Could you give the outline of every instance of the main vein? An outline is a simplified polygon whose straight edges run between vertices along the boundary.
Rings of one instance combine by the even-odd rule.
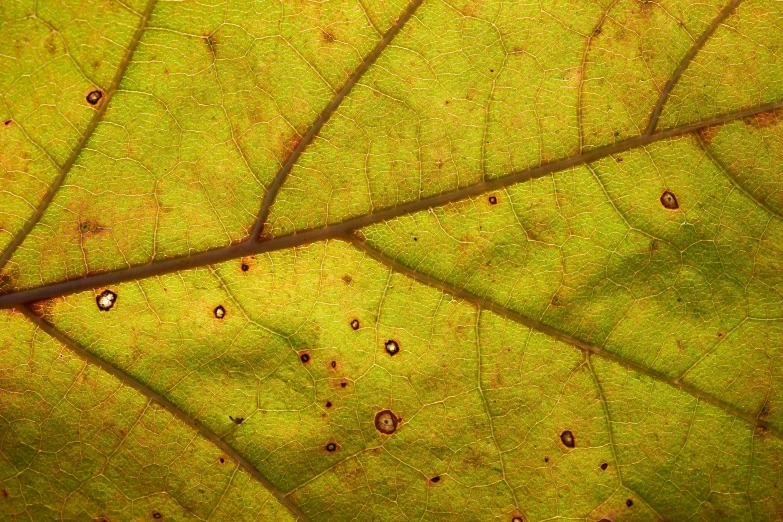
[[[103,117],[114,95],[117,91],[143,34],[157,0],[149,0],[138,27],[134,33],[125,55],[119,65],[110,85],[104,94],[103,99],[98,106],[84,133],[61,168],[57,176],[38,206],[34,214],[27,220],[22,229],[12,240],[0,257],[0,269],[2,269],[39,221],[53,200],[58,191]]]
[[[284,506],[296,517],[303,522],[309,522],[309,517],[284,494],[274,487],[266,477],[233,448],[207,427],[200,423],[169,400],[125,372],[87,350],[64,333],[40,317],[36,315],[25,305],[17,309],[39,328],[50,336],[58,341],[87,362],[100,368],[116,378],[125,385],[129,386],[163,407],[175,417],[188,425],[214,444],[222,451],[239,463],[247,472],[261,483]]]

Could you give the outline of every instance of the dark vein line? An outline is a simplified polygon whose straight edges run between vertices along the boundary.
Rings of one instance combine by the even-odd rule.
[[[125,55],[120,63],[109,87],[105,93],[83,135],[61,168],[57,177],[51,185],[35,212],[25,224],[22,229],[14,238],[0,257],[0,269],[2,269],[39,221],[53,200],[56,194],[100,122],[103,118],[112,98],[117,91],[146,27],[157,0],[149,0],[138,27],[135,32]]]
[[[683,58],[666,84],[650,117],[649,123],[644,135],[648,136],[652,134],[657,126],[664,106],[667,101],[670,94],[678,82],[684,72],[690,65],[695,57],[701,50],[712,35],[718,28],[724,20],[730,16],[743,0],[732,0],[724,8],[708,27]]]
[[[245,256],[272,252],[341,236],[353,230],[405,215],[439,206],[519,183],[539,178],[558,171],[596,161],[608,156],[693,132],[702,128],[721,124],[783,107],[783,100],[666,130],[647,136],[640,136],[557,161],[467,187],[376,212],[317,229],[308,230],[259,242],[247,241],[193,255],[174,258],[103,273],[89,275],[76,279],[41,286],[0,295],[0,309],[14,308],[22,304],[65,295],[89,289],[150,277],[227,261]]]
[[[593,354],[616,363],[628,369],[638,372],[686,393],[696,398],[721,409],[753,426],[761,427],[778,438],[783,439],[783,434],[767,422],[742,411],[683,382],[629,360],[588,343],[545,324],[521,315],[495,303],[482,298],[406,266],[367,245],[353,234],[346,234],[343,238],[375,260],[413,279],[461,299],[483,309],[491,310],[499,315],[568,344],[588,354]]]
[[[236,461],[251,475],[257,480],[284,506],[296,517],[305,522],[309,522],[309,518],[285,495],[274,487],[266,477],[240,454],[211,430],[194,419],[169,400],[118,368],[87,350],[54,326],[35,314],[26,305],[16,309],[47,334],[58,341],[87,362],[96,366],[118,379],[122,384],[134,389],[158,404],[168,411],[175,417],[195,430]]]
[[[372,51],[365,58],[351,76],[347,82],[326,107],[297,145],[276,175],[264,199],[256,222],[252,230],[250,237],[253,242],[259,241],[271,208],[282,185],[305,149],[312,143],[320,131],[355,85],[386,48],[416,11],[424,0],[412,0],[406,9],[391,27]]]
[[[695,136],[698,143],[704,152],[706,156],[726,177],[732,184],[736,188],[746,196],[759,207],[767,212],[771,215],[779,219],[783,220],[783,215],[776,211],[754,196],[748,191],[737,181],[728,167],[711,153],[708,146],[697,133]]]

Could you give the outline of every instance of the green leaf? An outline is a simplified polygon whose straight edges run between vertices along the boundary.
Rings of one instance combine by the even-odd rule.
[[[5,0],[0,7],[0,458],[0,520],[549,520],[778,520],[783,514],[783,5],[779,0],[414,1],[344,0],[327,1]]]

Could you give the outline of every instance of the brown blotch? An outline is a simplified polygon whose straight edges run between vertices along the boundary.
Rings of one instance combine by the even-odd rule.
[[[563,445],[569,448],[575,448],[575,439],[572,432],[569,430],[565,430],[560,434],[560,438]]]
[[[56,305],[60,302],[64,301],[64,297],[57,297],[55,298],[45,299],[33,302],[27,305],[28,307],[36,316],[41,317],[49,316],[53,312]]]
[[[118,295],[114,292],[108,289],[107,289],[96,296],[96,303],[100,311],[107,311],[111,309],[115,305],[118,298]]]
[[[394,340],[387,340],[384,345],[386,353],[392,356],[396,355],[400,350],[399,344]]]
[[[660,197],[660,201],[663,207],[670,210],[675,210],[679,208],[679,204],[675,194],[668,190],[665,190]]]
[[[496,205],[498,201],[496,196],[493,195],[488,198],[490,204],[492,205]]]
[[[781,119],[783,119],[783,109],[779,108],[774,110],[765,111],[743,119],[743,122],[748,125],[759,128],[767,128],[778,124]]]
[[[702,141],[707,145],[710,145],[719,132],[719,127],[715,126],[711,126],[707,127],[704,127],[697,130],[697,134]]]
[[[330,32],[322,30],[322,38],[325,42],[329,43],[333,43],[335,40],[335,36]]]
[[[601,470],[606,470],[608,467],[608,463],[602,463],[600,466]]]
[[[629,497],[626,501],[626,506],[628,507],[632,507],[633,505],[633,500],[630,498]]]
[[[305,352],[299,355],[299,357],[302,363],[307,363],[310,361],[311,357],[309,353]]]
[[[245,419],[242,417],[236,417],[236,418],[229,415],[229,419],[235,423],[235,424],[239,425],[243,423]]]
[[[338,449],[338,445],[334,442],[329,442],[325,447],[326,451],[332,453],[330,452],[334,452]]]
[[[100,89],[94,90],[87,94],[86,101],[91,105],[97,105],[103,97],[104,93]]]
[[[438,483],[440,480],[441,479],[440,476],[435,476],[430,479],[430,482],[434,483]]]
[[[353,330],[358,330],[360,326],[360,323],[358,319],[353,319],[350,324]]]
[[[226,316],[226,312],[225,308],[221,305],[218,305],[213,311],[214,317],[218,319],[222,319]]]
[[[387,435],[393,434],[396,430],[400,419],[390,410],[384,410],[377,413],[374,420],[375,427],[380,432]]]

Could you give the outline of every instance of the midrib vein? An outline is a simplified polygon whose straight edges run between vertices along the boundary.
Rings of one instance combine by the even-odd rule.
[[[114,95],[117,91],[143,34],[157,0],[149,0],[138,26],[130,42],[126,53],[119,65],[110,85],[106,91],[85,131],[67,159],[61,167],[60,171],[32,216],[28,219],[20,232],[16,235],[0,257],[0,269],[3,268],[39,221],[53,200],[58,191],[103,117]]]
[[[32,312],[27,306],[16,308],[41,330],[65,346],[79,357],[96,366],[119,380],[122,384],[132,388],[161,406],[175,417],[192,428],[232,458],[252,476],[262,484],[274,497],[296,517],[303,522],[309,522],[309,517],[284,494],[274,487],[266,477],[237,451],[207,427],[200,423],[168,399],[127,373],[87,350],[60,330]]]

